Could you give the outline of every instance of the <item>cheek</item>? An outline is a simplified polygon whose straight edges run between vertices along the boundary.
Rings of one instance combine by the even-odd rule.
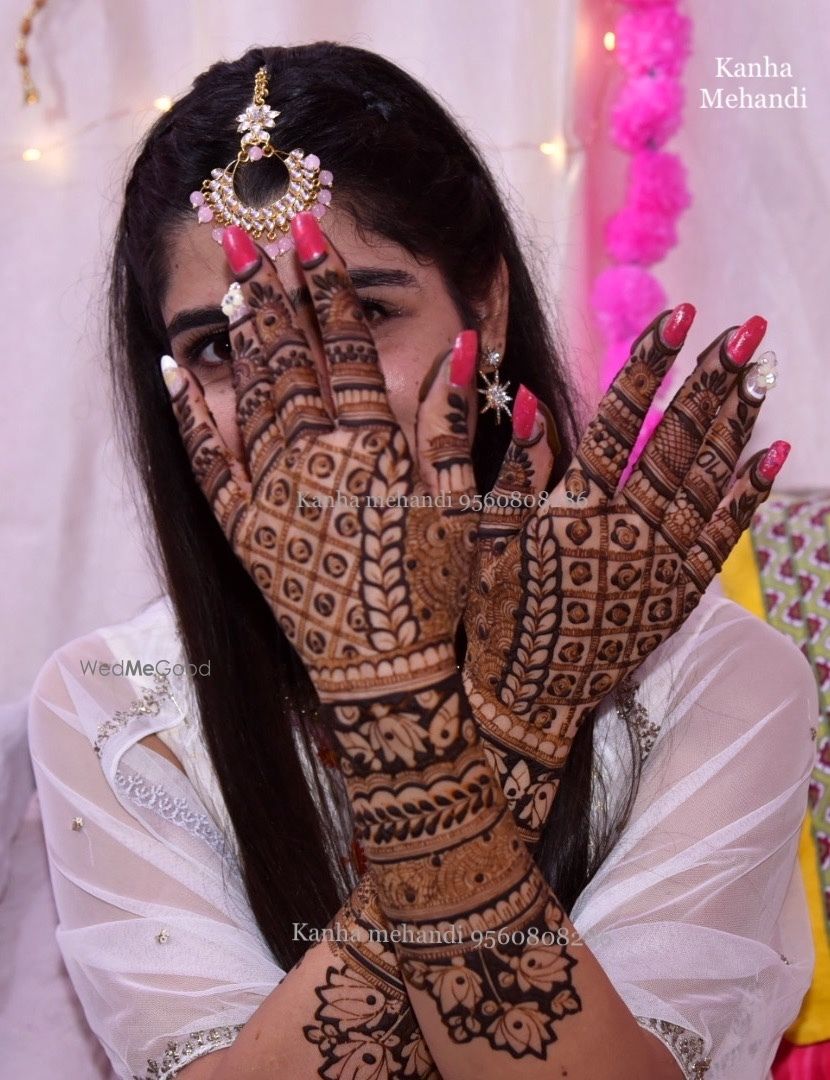
[[[217,381],[204,387],[205,400],[210,411],[213,416],[222,438],[226,444],[238,457],[242,458],[242,443],[236,417],[236,398],[230,378]]]

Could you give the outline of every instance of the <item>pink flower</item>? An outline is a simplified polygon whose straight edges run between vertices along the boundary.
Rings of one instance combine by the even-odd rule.
[[[691,197],[686,184],[686,170],[679,157],[674,153],[646,150],[642,150],[632,156],[630,165],[627,202],[629,206],[674,217],[691,204]]]
[[[651,5],[645,9],[629,11],[621,16],[616,25],[616,57],[623,68],[631,75],[643,75],[655,71],[671,76],[679,75],[691,51],[691,20],[679,12],[671,4],[662,3]]]
[[[610,218],[606,225],[605,240],[608,251],[618,262],[649,265],[660,261],[677,242],[675,220],[663,214],[627,206]]]
[[[666,308],[666,295],[661,285],[652,274],[640,266],[628,265],[611,267],[601,272],[595,280],[591,295],[591,303],[606,339],[612,342],[624,342],[625,354],[622,359],[627,359],[630,343],[659,312]]]
[[[613,140],[622,149],[632,153],[643,148],[659,149],[680,126],[683,97],[682,87],[676,79],[660,75],[653,77],[646,75],[629,79],[622,87],[612,111],[611,126]]]

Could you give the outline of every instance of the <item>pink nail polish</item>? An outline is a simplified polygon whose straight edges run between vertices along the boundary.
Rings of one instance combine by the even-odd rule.
[[[769,448],[757,467],[758,474],[764,482],[771,483],[781,470],[791,450],[791,444],[782,440],[774,442]]]
[[[733,332],[726,347],[726,354],[735,365],[742,365],[747,362],[764,336],[767,326],[767,321],[759,315],[754,315],[747,320]]]
[[[478,336],[475,330],[464,330],[459,333],[454,344],[450,368],[449,379],[451,385],[466,388],[471,384],[475,371],[478,353]]]
[[[678,349],[683,343],[691,326],[696,314],[696,308],[691,303],[680,303],[668,316],[665,323],[660,331],[660,335],[665,345],[672,349]]]
[[[537,397],[522,384],[519,388],[512,412],[513,432],[514,438],[525,440],[529,438],[532,433],[537,410]]]
[[[302,212],[297,214],[291,219],[290,225],[299,259],[303,265],[316,263],[322,258],[326,250],[325,239],[316,218],[309,212]]]
[[[222,237],[222,245],[229,265],[234,275],[239,276],[252,269],[261,257],[250,235],[240,227],[232,225],[225,228]]]

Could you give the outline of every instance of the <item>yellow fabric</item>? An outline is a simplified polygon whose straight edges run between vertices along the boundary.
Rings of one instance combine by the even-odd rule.
[[[785,1038],[797,1045],[805,1045],[830,1040],[830,946],[825,928],[822,892],[817,869],[817,853],[808,812],[803,823],[799,845],[799,859],[811,922],[816,959],[812,982],[797,1018],[785,1033]],[[725,595],[765,620],[766,614],[760,577],[750,534],[745,532],[722,568],[721,582]]]

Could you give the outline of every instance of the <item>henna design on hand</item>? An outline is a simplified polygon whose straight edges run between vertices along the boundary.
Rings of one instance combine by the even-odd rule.
[[[411,1008],[394,949],[389,942],[389,923],[383,918],[371,880],[364,877],[333,921],[330,946],[340,965],[327,968],[325,985],[315,989],[320,1004],[314,1014],[315,1023],[303,1027],[304,1038],[319,1047],[323,1060],[317,1073],[324,1080],[338,1080],[343,1077],[370,1077],[374,1080],[393,1080],[399,1076],[408,1080],[441,1080]]]
[[[345,700],[395,688],[427,686],[455,670],[454,633],[466,600],[478,515],[460,499],[474,491],[464,396],[446,384],[423,403],[431,422],[419,432],[421,449],[450,505],[438,506],[417,474],[407,443],[389,408],[372,336],[342,261],[331,248],[308,276],[326,362],[334,414],[330,416],[313,356],[272,263],[263,254],[241,285],[245,306],[231,330],[238,419],[247,456],[248,478],[222,442],[191,374],[172,400],[197,477],[234,549],[272,607],[280,626],[305,663],[321,700]]]
[[[529,1054],[544,1059],[556,1037],[556,1024],[582,1008],[572,979],[577,960],[560,934],[565,918],[516,829],[509,808],[477,741],[476,726],[457,674],[429,690],[400,693],[369,702],[325,705],[324,709],[346,762],[344,770],[355,813],[356,830],[369,862],[381,908],[400,935],[395,950],[406,982],[430,995],[453,1041],[463,1043],[481,1036],[495,1049],[519,1058]],[[411,733],[408,743],[390,756],[384,753],[353,755],[353,731],[367,732],[380,716],[402,719],[401,728]],[[494,935],[493,943],[481,941],[486,930]],[[416,743],[421,753],[409,752]]]
[[[681,387],[627,482],[617,490],[629,454],[653,397],[677,350],[668,348],[658,333],[665,312],[635,341],[631,356],[604,398],[577,451],[574,462],[548,502],[523,515],[522,526],[511,535],[508,525],[499,530],[499,545],[480,543],[474,585],[465,615],[468,645],[464,679],[490,765],[498,776],[526,841],[536,843],[551,809],[570,748],[584,716],[684,622],[769,491],[752,460],[730,488],[737,460],[750,435],[762,400],[747,391],[745,371],[730,360],[725,347],[727,330],[698,357],[698,366]],[[487,514],[482,519],[482,535],[487,536]]]

